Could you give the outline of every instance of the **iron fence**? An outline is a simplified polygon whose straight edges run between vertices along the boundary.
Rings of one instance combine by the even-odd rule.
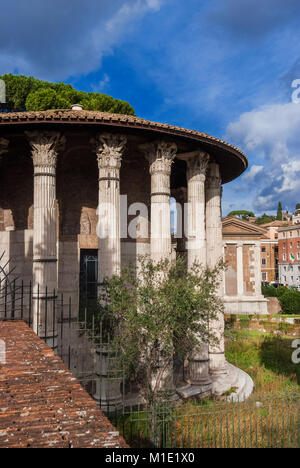
[[[107,414],[131,447],[189,448],[300,448],[300,391],[278,396],[256,398],[242,403],[209,400],[188,402],[163,406],[138,404],[140,400],[134,392],[133,383],[125,379],[120,361],[119,350],[110,340],[109,334],[96,302],[86,301],[84,308],[75,308],[70,297],[66,300],[64,295],[47,289],[34,291],[31,283],[25,285],[23,281],[9,279],[2,268],[0,274],[0,320],[23,320],[38,333],[63,360],[84,387]]]
[[[111,421],[119,430],[131,447],[142,448],[235,448],[300,448],[300,391],[279,396],[256,398],[246,402],[218,401],[209,400],[182,404],[175,406],[170,405],[163,407],[154,406],[150,408],[137,407],[111,416]]]

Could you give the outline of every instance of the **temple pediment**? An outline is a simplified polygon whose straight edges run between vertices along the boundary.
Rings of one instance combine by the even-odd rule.
[[[241,220],[235,217],[229,217],[231,218],[226,218],[222,221],[223,229],[223,237],[232,238],[238,238],[240,237],[244,238],[248,238],[254,239],[252,238],[260,239],[266,235],[266,230],[263,228],[253,224],[247,221]]]

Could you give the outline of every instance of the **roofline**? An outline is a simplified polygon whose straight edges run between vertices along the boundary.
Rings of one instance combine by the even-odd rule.
[[[248,167],[248,160],[243,152],[234,146],[218,138],[211,136],[206,133],[157,122],[150,121],[134,116],[119,114],[112,114],[103,112],[82,110],[78,111],[70,110],[49,110],[42,111],[6,113],[0,114],[0,130],[9,127],[35,125],[45,125],[49,126],[63,124],[67,126],[70,125],[93,126],[100,125],[104,126],[117,127],[130,130],[145,130],[149,132],[164,134],[169,136],[173,136],[208,145],[217,150],[222,150],[226,153],[231,155],[239,160],[239,167],[235,166],[233,160],[233,168],[232,175],[224,179],[224,183],[233,180],[243,173]]]

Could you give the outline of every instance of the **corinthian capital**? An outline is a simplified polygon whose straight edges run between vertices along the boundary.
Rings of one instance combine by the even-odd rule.
[[[177,153],[177,144],[163,141],[159,141],[140,145],[140,149],[144,152],[146,159],[148,159],[150,166],[150,174],[161,173],[165,174],[170,175],[171,171],[171,167],[174,159]]]
[[[127,143],[127,136],[119,134],[114,134],[104,133],[99,135],[96,141],[96,151],[98,162],[99,169],[105,169],[103,168],[112,169],[120,169],[121,165],[122,157],[125,147]]]
[[[26,132],[31,148],[32,155],[34,167],[41,167],[56,168],[57,158],[58,153],[63,147],[65,143],[65,137],[61,136],[61,134],[57,132]]]
[[[187,173],[188,179],[195,179],[200,180],[204,182],[205,180],[209,162],[210,158],[209,154],[208,154],[204,152],[200,151],[196,154],[191,156],[190,158],[186,159],[187,163]]]
[[[2,157],[6,152],[7,154],[8,150],[9,141],[3,138],[0,138],[0,162]]]

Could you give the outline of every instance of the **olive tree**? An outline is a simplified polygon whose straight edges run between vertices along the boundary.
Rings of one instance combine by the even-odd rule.
[[[189,271],[183,259],[179,258],[176,262],[172,263],[167,259],[156,264],[143,256],[139,261],[138,270],[130,266],[122,270],[120,275],[104,281],[100,304],[101,314],[105,316],[112,332],[115,345],[121,350],[121,359],[127,375],[133,377],[146,402],[151,405],[167,397],[161,390],[161,382],[166,371],[173,363],[175,356],[183,360],[188,358],[204,344],[216,344],[217,338],[208,326],[209,320],[215,319],[219,313],[223,311],[223,304],[217,293],[221,275],[221,271],[224,267],[223,262],[219,263],[215,269],[204,269],[196,262]]]

